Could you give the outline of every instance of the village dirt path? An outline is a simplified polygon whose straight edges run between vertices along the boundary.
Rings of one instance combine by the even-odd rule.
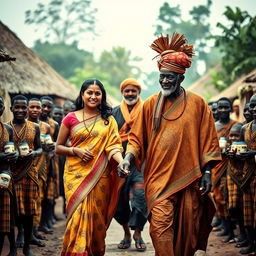
[[[137,252],[133,242],[130,248],[126,250],[121,250],[117,249],[118,242],[122,239],[123,233],[121,228],[114,219],[113,220],[107,233],[106,243],[107,245],[105,256],[110,256],[149,256],[154,256],[154,251],[149,234],[149,224],[147,223],[143,232],[143,238],[147,245],[147,249],[145,253]],[[33,253],[37,256],[60,256],[61,245],[64,233],[65,225],[65,221],[63,220],[55,223],[55,230],[53,235],[47,235],[48,241],[46,241],[46,247],[40,248],[35,246],[31,246]],[[207,256],[241,256],[239,249],[234,247],[234,244],[223,243],[219,237],[216,237],[216,233],[212,232],[209,239],[207,252]],[[56,211],[58,215],[64,217],[61,213],[61,208],[62,200],[58,198],[57,203]],[[9,247],[6,240],[3,252],[2,252],[1,256],[6,256],[8,253],[7,247]],[[18,249],[18,256],[22,256],[22,249]]]

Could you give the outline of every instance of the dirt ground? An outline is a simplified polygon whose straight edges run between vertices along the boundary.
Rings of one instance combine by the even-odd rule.
[[[121,227],[113,220],[108,231],[106,241],[107,248],[106,249],[106,256],[132,256],[139,255],[152,256],[154,255],[154,251],[149,234],[148,230],[149,224],[147,223],[143,232],[143,238],[147,245],[147,249],[144,253],[140,252],[137,252],[133,242],[129,249],[125,250],[121,250],[117,249],[118,242],[122,239],[123,233]],[[46,247],[40,248],[32,245],[31,247],[33,252],[36,256],[59,256],[61,248],[65,227],[65,220],[61,220],[55,224],[54,234],[50,235],[47,235],[48,241],[46,241]],[[234,247],[234,244],[225,243],[221,241],[222,238],[217,237],[215,232],[212,232],[208,241],[207,256],[240,256],[239,249]],[[61,207],[62,201],[61,199],[57,201],[57,206],[56,211],[58,215],[64,217],[61,213]],[[1,256],[6,256],[8,253],[8,244],[6,240],[4,249]],[[18,256],[22,256],[22,249],[18,249]],[[206,254],[195,254],[199,256]],[[249,254],[252,255],[256,255],[256,254]]]

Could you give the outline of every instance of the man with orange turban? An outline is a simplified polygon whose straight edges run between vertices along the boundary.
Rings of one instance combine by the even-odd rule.
[[[211,170],[221,159],[217,136],[211,111],[206,102],[199,96],[181,87],[186,69],[190,67],[193,53],[193,46],[185,44],[186,38],[178,33],[174,33],[169,43],[169,36],[162,36],[154,41],[151,48],[158,52],[158,65],[160,72],[159,80],[161,87],[161,91],[151,96],[145,101],[141,110],[135,120],[130,133],[125,157],[118,168],[120,177],[125,176],[121,168],[129,169],[133,160],[140,171],[141,163],[146,163],[143,171],[144,177],[145,192],[150,224],[150,233],[157,256],[193,256],[197,250],[206,250],[208,237],[211,230],[211,222],[215,212],[215,207],[209,193],[211,189]]]
[[[137,171],[135,165],[131,165],[130,169],[131,173],[127,178],[121,192],[116,213],[114,217],[119,224],[122,225],[124,232],[124,237],[120,242],[118,246],[119,249],[126,249],[130,247],[131,243],[131,237],[130,228],[134,231],[133,238],[135,241],[136,250],[141,251],[146,251],[146,246],[141,236],[141,232],[147,220],[147,210],[144,191],[144,186],[143,175]],[[137,117],[141,110],[143,103],[140,97],[141,85],[133,78],[129,78],[120,83],[120,90],[123,96],[123,99],[120,106],[114,107],[113,114],[117,122],[120,136],[122,140],[122,144],[125,152],[128,141],[128,135],[136,117]]]

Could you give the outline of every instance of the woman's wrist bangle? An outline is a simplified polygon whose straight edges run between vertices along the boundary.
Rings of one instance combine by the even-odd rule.
[[[211,171],[207,170],[206,169],[205,173],[211,174]]]
[[[74,147],[72,147],[72,153],[74,157],[76,154],[74,150]]]

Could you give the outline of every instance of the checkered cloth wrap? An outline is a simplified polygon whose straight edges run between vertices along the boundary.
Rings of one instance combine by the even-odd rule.
[[[36,215],[37,213],[37,206],[38,190],[38,186],[27,174],[26,176],[19,180],[20,181],[15,182],[15,190],[17,205],[18,216],[23,215]]]
[[[33,225],[34,227],[38,227],[40,223],[42,211],[42,208],[41,203],[44,198],[45,192],[45,188],[44,179],[43,181],[40,177],[39,179],[39,195],[36,201],[37,213],[38,214],[34,216],[33,221]]]
[[[51,177],[48,177],[47,182],[46,198],[50,200],[53,200],[57,198],[56,196],[57,192],[56,183],[56,179]]]
[[[54,200],[54,199],[58,198],[59,194],[59,168],[58,164],[59,160],[58,156],[55,155],[53,158],[47,160],[47,182],[46,180],[47,185],[47,189],[45,197],[50,200]],[[53,136],[55,132],[56,127],[55,122],[52,118],[49,118],[50,132],[52,139],[54,142],[54,138]],[[52,177],[50,174],[50,173],[54,174]]]
[[[227,179],[228,193],[228,208],[242,208],[242,204],[243,202],[242,197],[243,199],[242,192],[242,191],[240,187],[236,182],[236,181],[241,179],[242,176],[243,164],[242,162],[238,161],[229,160],[228,165]],[[237,179],[235,182],[231,175],[231,173],[237,177]]]
[[[252,173],[246,185],[243,189],[244,193],[243,194],[243,203],[244,225],[247,226],[251,226],[255,228],[256,228],[256,174],[255,176],[256,170],[256,164],[254,159],[250,159],[245,162],[244,170],[243,168],[243,173],[244,175],[252,169]],[[255,150],[256,150],[256,131],[252,131],[252,122],[248,124],[245,130],[245,142],[247,143],[248,149]]]
[[[14,166],[13,170],[14,176],[14,187],[16,199],[17,207],[17,212],[18,216],[21,215],[36,215],[37,213],[36,201],[38,197],[38,173],[34,161],[26,161],[22,160]],[[34,150],[34,143],[36,132],[35,126],[33,122],[26,121],[27,128],[26,129],[26,134],[22,135],[22,142],[27,142],[30,149]],[[15,132],[14,135],[14,142],[16,146],[21,142],[20,139],[21,136],[18,132],[19,138]],[[24,168],[28,168],[24,175],[20,175],[24,169]]]
[[[13,188],[12,181],[11,179],[8,189],[0,188],[0,232],[10,232],[11,227],[14,227],[14,207],[15,207],[13,199]],[[9,142],[9,135],[8,131],[3,123],[1,123],[0,132],[1,136],[0,143],[0,152],[4,152],[4,146],[5,142]],[[3,163],[0,168],[0,172],[1,171],[5,169],[9,169],[8,164],[6,167]]]
[[[9,190],[5,189],[0,189],[0,232],[10,232],[11,227],[14,227],[14,206],[13,197]]]
[[[40,178],[44,181],[44,185],[46,188],[47,172],[47,166],[46,159],[47,153],[45,152],[43,152],[39,158],[38,156],[35,160],[36,170],[37,168],[39,178]],[[39,122],[40,134],[47,134],[47,132],[48,124],[44,122],[40,121]]]

